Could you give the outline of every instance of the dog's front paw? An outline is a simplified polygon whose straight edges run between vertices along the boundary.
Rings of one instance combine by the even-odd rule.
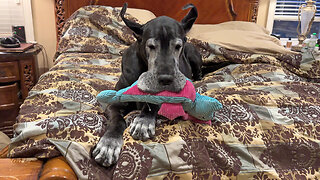
[[[151,138],[155,135],[155,124],[156,120],[155,117],[151,117],[143,116],[144,117],[139,116],[134,119],[130,126],[130,133],[133,138],[133,139],[145,141]]]
[[[122,137],[117,138],[109,137],[104,135],[101,138],[94,150],[93,149],[92,155],[96,162],[102,165],[107,167],[112,165],[116,163],[119,157],[120,151],[123,144],[123,140]]]

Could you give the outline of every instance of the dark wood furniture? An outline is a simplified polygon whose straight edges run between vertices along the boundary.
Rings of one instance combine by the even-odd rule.
[[[65,158],[61,156],[57,157],[47,160],[39,160],[35,158],[5,158],[8,152],[8,147],[7,147],[0,151],[0,179],[8,179],[31,180],[35,179],[44,180],[76,180],[77,178],[74,172],[67,162]]]
[[[256,22],[257,18],[259,0],[55,0],[56,21],[57,33],[57,39],[59,40],[62,30],[64,24],[67,18],[71,16],[76,10],[83,6],[90,5],[103,5],[115,7],[120,7],[126,2],[128,2],[128,8],[137,8],[150,10],[152,12],[157,16],[165,15],[173,18],[177,20],[181,20],[185,16],[188,11],[181,10],[183,6],[189,3],[193,3],[197,7],[199,15],[196,21],[197,24],[215,24],[224,22],[229,21],[245,21]]]
[[[19,106],[27,96],[32,87],[35,85],[37,76],[37,63],[34,55],[39,54],[40,48],[36,46],[22,53],[16,53],[0,52],[0,130],[6,134],[11,138],[13,134],[12,126],[16,121],[16,117],[18,114]]]

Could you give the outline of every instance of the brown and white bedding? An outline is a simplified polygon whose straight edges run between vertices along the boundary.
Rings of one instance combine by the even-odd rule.
[[[262,49],[246,51],[224,46],[192,36],[188,39],[200,50],[204,60],[204,68],[225,65],[205,75],[201,81],[194,82],[198,92],[216,98],[223,104],[224,108],[216,112],[211,126],[176,119],[172,121],[159,118],[160,123],[157,127],[155,138],[145,142],[133,140],[126,130],[124,134],[124,145],[117,164],[109,168],[100,167],[89,155],[108,124],[108,118],[103,115],[106,106],[97,102],[96,96],[100,91],[113,88],[120,74],[121,54],[135,39],[129,30],[120,19],[118,10],[102,6],[88,6],[78,10],[66,23],[59,45],[54,67],[40,77],[39,81],[30,92],[29,96],[22,105],[15,128],[16,135],[10,147],[9,157],[27,157],[48,158],[63,155],[80,179],[163,179],[309,179],[320,177],[320,73],[320,60],[307,53],[295,54],[282,49],[282,52],[268,51],[264,54]],[[132,120],[139,112],[134,111],[127,116],[128,121]]]

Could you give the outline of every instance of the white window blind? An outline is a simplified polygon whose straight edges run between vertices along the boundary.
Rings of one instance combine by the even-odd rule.
[[[299,8],[302,4],[306,4],[305,0],[277,0],[276,4],[275,13],[275,18],[280,17],[288,16],[292,16],[297,17],[298,15]],[[320,0],[312,0],[315,1],[315,4],[317,7],[316,17],[320,17]]]
[[[15,25],[20,25],[25,26],[25,24],[24,9],[22,3],[16,3],[20,1],[8,0],[0,0],[0,37],[11,36],[12,34],[12,26]]]

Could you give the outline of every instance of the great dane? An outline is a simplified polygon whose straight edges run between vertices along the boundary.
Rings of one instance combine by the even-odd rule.
[[[190,30],[198,15],[196,7],[191,4],[186,5],[183,9],[191,8],[187,15],[179,22],[167,16],[160,16],[142,25],[138,23],[128,20],[124,15],[127,8],[127,3],[125,3],[122,8],[120,15],[125,24],[132,30],[137,41],[128,48],[124,53],[122,57],[122,73],[116,85],[116,91],[129,86],[133,83],[138,80],[138,88],[146,92],[154,93],[166,90],[174,92],[179,92],[184,87],[186,78],[197,80],[201,77],[201,71],[202,61],[199,52],[190,44],[186,42],[186,33]],[[122,138],[126,125],[125,121],[123,117],[129,112],[135,109],[141,109],[141,113],[138,117],[134,119],[130,126],[130,134],[134,139],[146,141],[155,135],[156,116],[160,106],[152,104],[142,103],[121,103],[108,106],[106,111],[109,121],[105,134],[101,138],[94,150],[93,149],[92,155],[97,162],[104,166],[109,166],[117,162],[123,142]]]

